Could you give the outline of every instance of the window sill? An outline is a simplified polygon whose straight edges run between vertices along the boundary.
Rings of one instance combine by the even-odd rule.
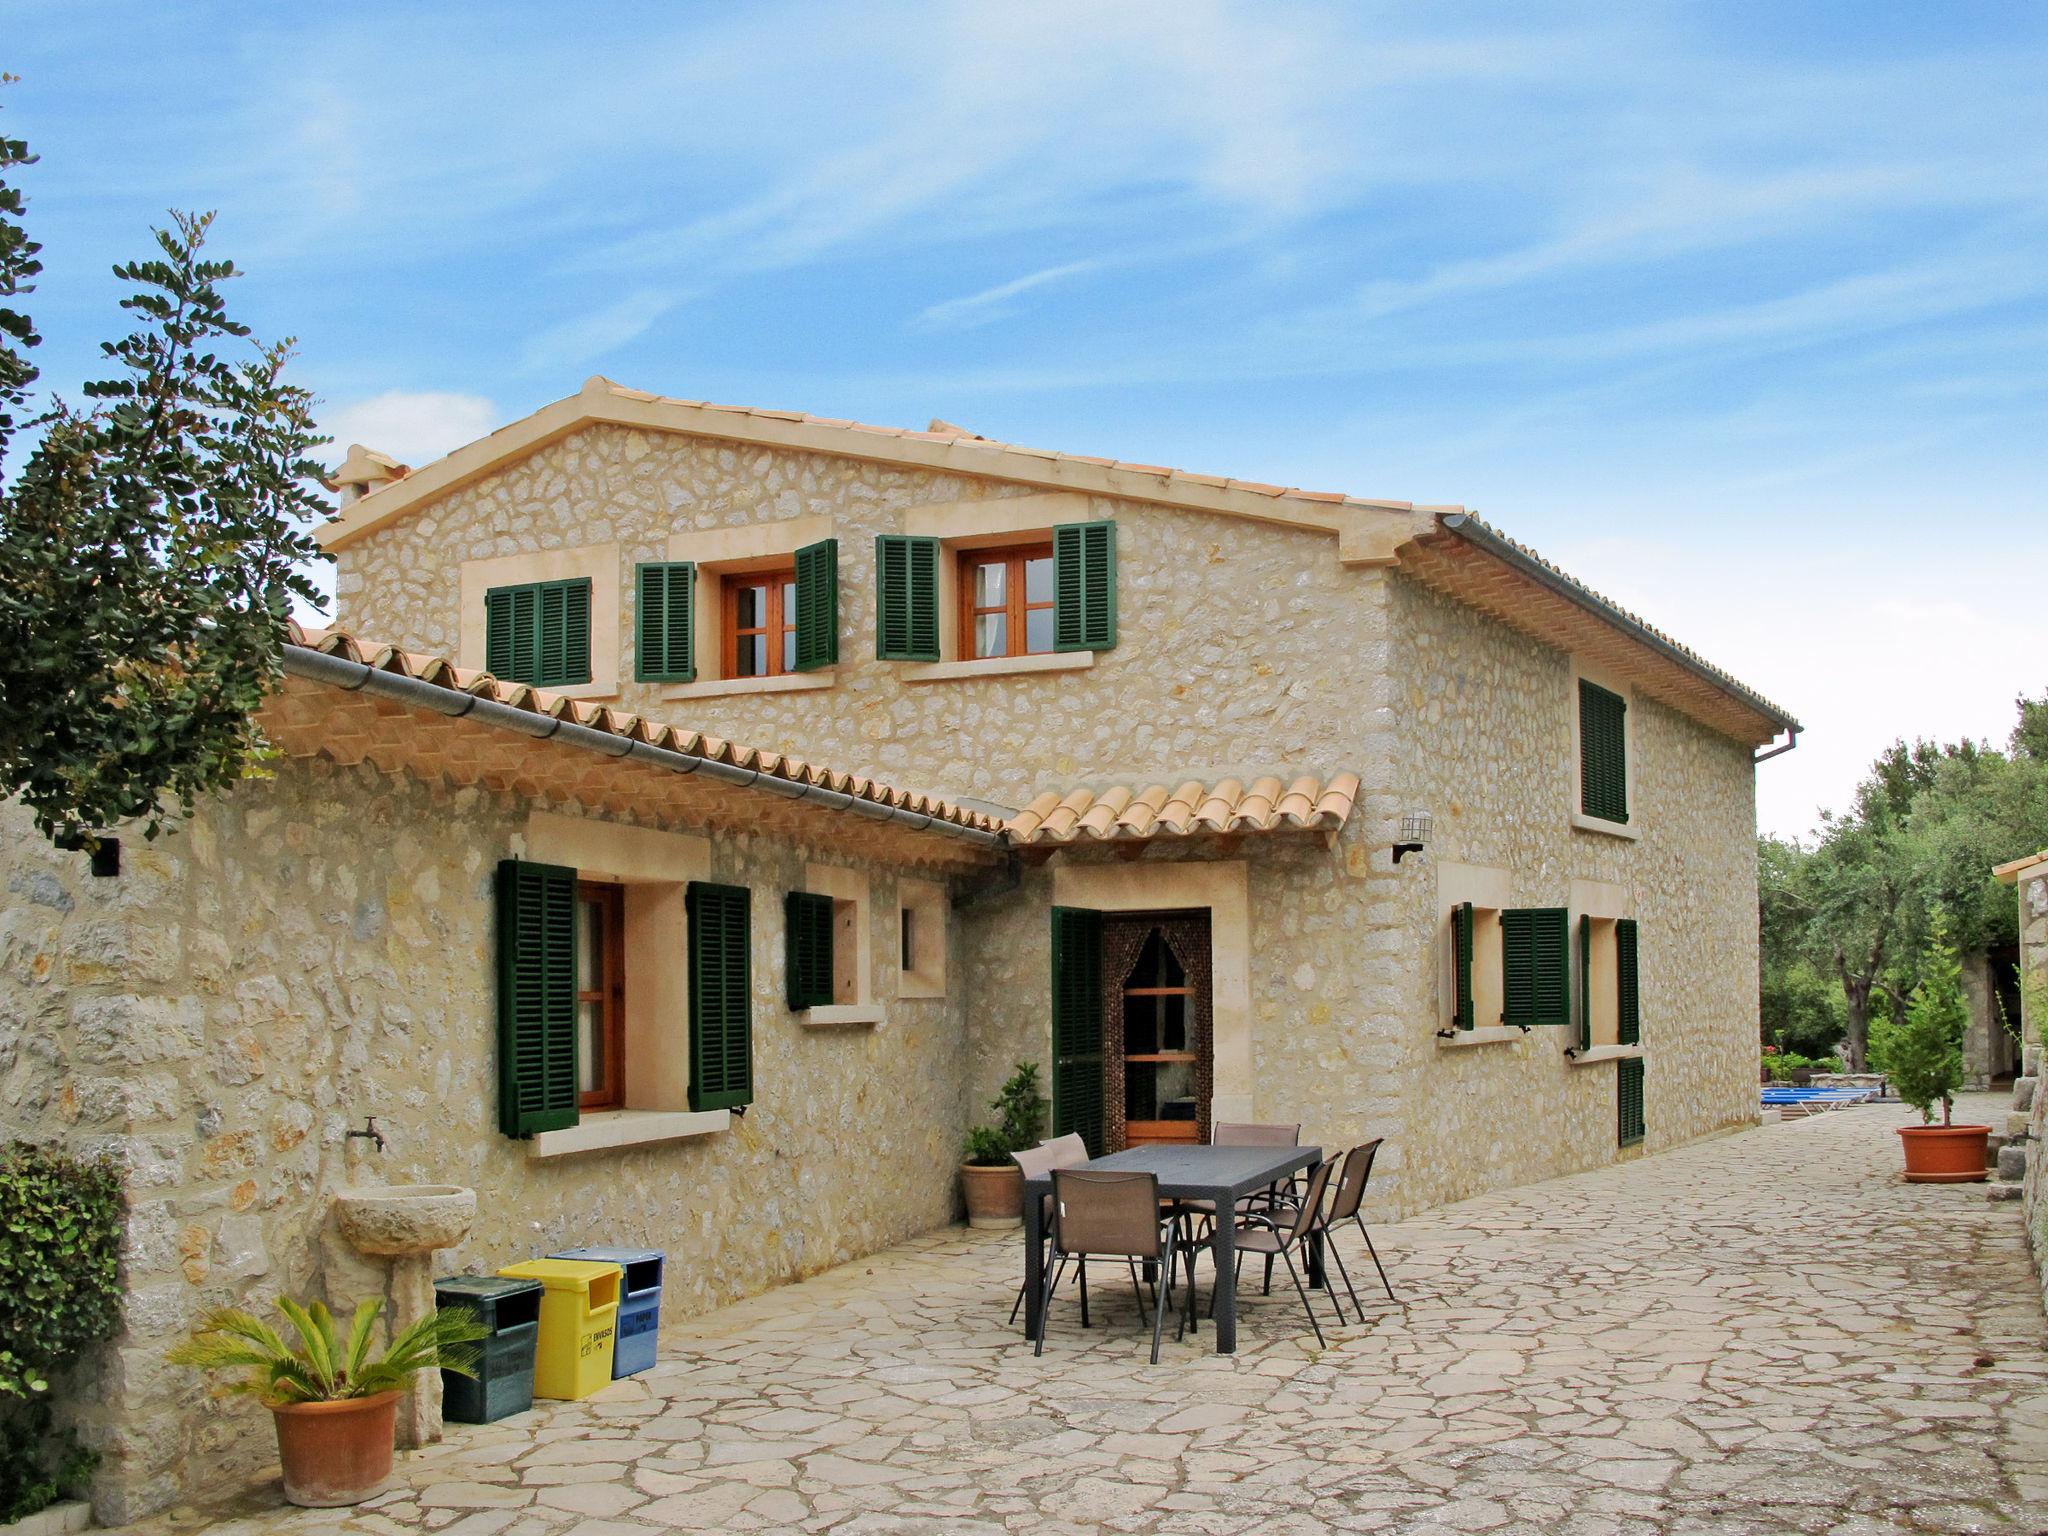
[[[1476,1027],[1470,1030],[1456,1030],[1454,1037],[1436,1036],[1437,1049],[1454,1049],[1519,1041],[1525,1038],[1525,1031],[1518,1027],[1496,1026],[1492,1027]]]
[[[921,1000],[942,999],[947,995],[944,981],[928,981],[907,973],[898,984],[897,993],[898,1000]]]
[[[834,687],[837,678],[830,669],[812,672],[791,673],[768,677],[706,680],[694,683],[662,685],[660,697],[664,700],[694,700],[732,696],[820,690]]]
[[[1573,1066],[1580,1067],[1606,1062],[1630,1059],[1642,1059],[1646,1053],[1641,1045],[1611,1045],[1592,1047],[1579,1052],[1570,1059]]]
[[[1093,668],[1096,654],[1093,650],[947,661],[908,665],[899,674],[901,681],[908,683],[926,683],[963,680],[992,676],[1073,671]]]
[[[797,1016],[804,1027],[815,1029],[846,1026],[879,1026],[885,1022],[885,1010],[878,1004],[821,1005],[800,1011]]]
[[[1571,818],[1571,825],[1575,830],[1595,833],[1630,841],[1639,841],[1643,834],[1639,827],[1629,823],[1619,823],[1574,812]]]
[[[528,1141],[528,1158],[535,1160],[665,1142],[725,1131],[730,1128],[730,1111],[722,1109],[707,1111],[624,1110],[587,1114],[573,1127],[536,1133]]]

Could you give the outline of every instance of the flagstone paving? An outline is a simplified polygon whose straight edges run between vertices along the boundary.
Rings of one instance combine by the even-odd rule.
[[[2048,1531],[2048,1338],[2013,1205],[1987,1203],[1980,1186],[1909,1187],[1897,1178],[1899,1109],[1879,1106],[1775,1125],[1567,1179],[1479,1198],[1376,1231],[1401,1301],[1366,1300],[1366,1321],[1339,1329],[1321,1297],[1331,1348],[1317,1349],[1292,1293],[1247,1301],[1235,1358],[1208,1354],[1208,1332],[1149,1367],[1129,1286],[1098,1280],[1093,1330],[1063,1295],[1042,1360],[1005,1323],[1020,1263],[1014,1235],[945,1231],[665,1331],[660,1365],[583,1403],[552,1405],[401,1458],[398,1488],[357,1511],[283,1511],[264,1487],[213,1519],[215,1536],[344,1531],[360,1536],[650,1536],[661,1529],[867,1533],[1277,1532],[1719,1533]],[[208,1520],[186,1511],[149,1527],[158,1533]]]

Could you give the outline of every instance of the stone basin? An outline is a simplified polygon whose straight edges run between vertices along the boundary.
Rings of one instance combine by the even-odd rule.
[[[472,1189],[446,1185],[404,1185],[340,1190],[336,1197],[337,1218],[343,1235],[363,1254],[391,1257],[420,1256],[458,1244],[468,1233],[475,1215],[476,1197]]]

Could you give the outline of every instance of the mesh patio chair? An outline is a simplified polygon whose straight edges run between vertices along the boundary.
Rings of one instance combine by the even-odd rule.
[[[1300,1124],[1249,1122],[1217,1122],[1212,1125],[1211,1145],[1292,1147],[1300,1144]],[[1290,1200],[1297,1181],[1291,1178],[1239,1200],[1235,1211],[1240,1219],[1253,1212],[1270,1214],[1284,1202]],[[1182,1202],[1181,1211],[1190,1218],[1189,1243],[1195,1238],[1192,1221],[1214,1222],[1214,1209],[1209,1201]],[[1274,1260],[1269,1255],[1265,1263],[1264,1292],[1270,1294]]]
[[[1078,1263],[1090,1256],[1123,1259],[1129,1267],[1142,1318],[1146,1306],[1136,1267],[1141,1260],[1155,1265],[1162,1276],[1171,1274],[1178,1252],[1179,1221],[1162,1218],[1155,1174],[1055,1167],[1053,1171],[1051,1258],[1057,1263],[1072,1258]],[[1153,1329],[1151,1363],[1159,1363],[1165,1304],[1155,1286],[1151,1308]],[[1055,1287],[1049,1278],[1041,1304],[1034,1354],[1041,1356]],[[1183,1336],[1187,1320],[1184,1313],[1176,1337]]]
[[[1389,1300],[1396,1299],[1360,1211],[1378,1149],[1385,1138],[1376,1138],[1352,1149],[1345,1157],[1342,1172],[1327,1210],[1319,1220],[1326,1239],[1326,1251],[1335,1257],[1346,1288],[1362,1322],[1363,1308],[1349,1279],[1335,1236],[1335,1227],[1346,1221],[1354,1223],[1364,1238]]]
[[[1090,1160],[1084,1139],[1077,1133],[1070,1134],[1042,1141],[1037,1147],[1013,1152],[1013,1158],[1023,1170],[1027,1180],[1044,1176],[1056,1168],[1076,1167]],[[1089,1326],[1089,1311],[1086,1286],[1086,1267],[1084,1259],[1078,1267],[1083,1327]],[[1044,1242],[1050,1242],[1050,1195],[1042,1198],[1041,1235]],[[1026,1294],[1027,1281],[1022,1281],[1008,1321],[1013,1326]],[[1054,1273],[1053,1267],[1048,1263],[1046,1273]]]
[[[1074,1167],[1085,1163],[1091,1159],[1085,1142],[1079,1133],[1070,1133],[1043,1141],[1039,1146],[1053,1156],[1052,1167]]]
[[[1309,1176],[1298,1204],[1291,1211],[1279,1210],[1272,1217],[1254,1213],[1244,1217],[1236,1227],[1235,1238],[1239,1272],[1246,1253],[1265,1255],[1269,1266],[1274,1256],[1283,1260],[1321,1345],[1327,1344],[1292,1255],[1320,1225],[1325,1192],[1337,1160],[1333,1158],[1320,1163]],[[1332,1298],[1341,1326],[1346,1319],[1333,1294]]]
[[[1012,1155],[1027,1180],[1048,1176],[1066,1150],[1053,1142],[1044,1142],[1035,1147],[1017,1150]],[[1041,1196],[1040,1241],[1042,1246],[1049,1245],[1051,1229],[1051,1196]],[[1012,1326],[1026,1296],[1029,1283],[1028,1279],[1021,1281],[1009,1320]],[[1058,1276],[1053,1278],[1056,1285]]]

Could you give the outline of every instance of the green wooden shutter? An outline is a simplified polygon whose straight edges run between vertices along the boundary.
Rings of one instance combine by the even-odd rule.
[[[880,534],[876,542],[877,592],[877,658],[888,660],[936,661],[940,659],[940,625],[938,609],[938,568],[941,552],[938,538]]]
[[[591,582],[589,577],[490,589],[486,594],[486,669],[501,679],[547,688],[574,686],[590,683]]]
[[[1579,1049],[1590,1049],[1592,1042],[1591,995],[1591,955],[1593,943],[1593,918],[1582,914],[1579,921],[1578,1011],[1579,1029]]]
[[[534,646],[537,588],[529,584],[491,589],[486,593],[486,670],[496,677],[508,681],[526,681]]]
[[[1056,651],[1106,650],[1115,647],[1117,623],[1116,565],[1116,527],[1112,519],[1059,525],[1054,528],[1054,635]]]
[[[640,563],[636,573],[636,639],[635,678],[643,682],[685,683],[695,681],[694,650],[695,564],[688,562]]]
[[[838,660],[838,582],[837,539],[828,539],[799,548],[795,555],[796,581],[795,586],[796,614],[795,671],[807,671],[835,665]]]
[[[1508,910],[1501,914],[1503,962],[1503,1024],[1524,1027],[1569,1024],[1569,918],[1565,908]]]
[[[824,1006],[833,1003],[833,900],[828,896],[792,891],[785,896],[786,941],[786,1002],[793,1011]]]
[[[690,1104],[693,1111],[743,1106],[752,1102],[751,1037],[750,893],[746,888],[692,881],[686,891],[689,963]]]
[[[1644,1073],[1645,1062],[1640,1058],[1630,1058],[1617,1061],[1617,1141],[1622,1147],[1637,1144],[1644,1140],[1646,1128]]]
[[[1456,905],[1452,915],[1454,973],[1454,1016],[1457,1029],[1469,1030],[1475,1027],[1473,982],[1474,910],[1472,902]]]
[[[1583,679],[1579,680],[1581,809],[1586,816],[1623,824],[1628,822],[1625,714],[1627,705],[1622,697]]]
[[[573,1126],[578,1122],[577,1044],[576,1039],[577,871],[559,866],[504,859],[498,866],[496,885],[498,971],[498,1097],[500,1130],[513,1138]]]
[[[1618,1041],[1625,1045],[1639,1045],[1641,1036],[1638,976],[1639,927],[1634,919],[1622,919],[1616,925],[1617,957]]]
[[[1103,916],[1099,911],[1054,906],[1051,911],[1053,1089],[1052,1134],[1080,1133],[1092,1156],[1104,1152],[1105,1118],[1103,985]]]

